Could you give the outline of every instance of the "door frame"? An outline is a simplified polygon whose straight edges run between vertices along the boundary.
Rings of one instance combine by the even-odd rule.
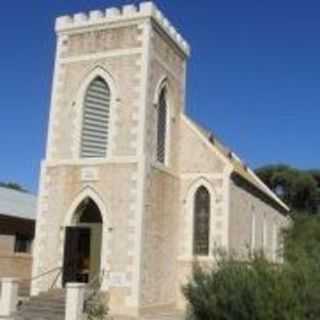
[[[80,226],[70,226],[66,227],[66,237],[64,245],[63,265],[62,270],[62,284],[64,288],[68,282],[79,282],[76,277],[70,281],[66,281],[65,279],[68,278],[68,274],[66,271],[66,251],[70,251],[67,248],[68,244],[67,241],[67,237],[68,231],[74,231],[72,232],[78,231],[80,235],[82,230],[86,230],[88,233],[89,237],[89,261],[91,261],[92,255],[91,248],[92,236],[92,232],[91,228],[78,225]],[[71,265],[72,263],[74,271],[81,271],[79,270],[75,270],[79,267],[74,265],[79,263],[78,259],[81,257],[75,255],[75,261],[71,261]],[[90,278],[87,280],[90,281]]]
[[[87,187],[81,192],[78,195],[74,200],[68,210],[63,223],[61,227],[60,240],[60,265],[63,266],[64,245],[65,241],[67,227],[78,226],[75,222],[75,217],[76,211],[81,202],[87,198],[91,198],[95,203],[99,209],[102,219],[101,253],[100,270],[104,270],[105,273],[108,274],[110,270],[110,260],[112,254],[110,244],[112,240],[112,235],[111,230],[112,230],[109,211],[101,197],[91,188]],[[104,292],[109,290],[109,280],[107,276],[105,276],[102,282],[101,288]],[[60,285],[62,288],[62,278]]]

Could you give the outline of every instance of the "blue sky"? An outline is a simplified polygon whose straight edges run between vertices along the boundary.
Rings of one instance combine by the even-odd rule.
[[[320,168],[319,128],[320,110],[320,43],[319,37],[320,23],[320,1],[272,0],[268,1],[244,0],[217,1],[213,0],[190,1],[182,0],[158,0],[157,4],[190,43],[193,48],[188,70],[187,112],[195,119],[212,130],[229,146],[253,167],[274,163],[287,163],[300,168]],[[55,44],[54,19],[58,15],[127,4],[132,1],[72,0],[61,1],[43,0],[24,1],[12,0],[3,0],[1,4],[0,35],[1,43],[0,58],[0,181],[17,181],[33,192],[37,190],[40,161],[44,156]]]

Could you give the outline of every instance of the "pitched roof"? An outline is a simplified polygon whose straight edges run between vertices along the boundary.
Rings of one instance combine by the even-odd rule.
[[[0,214],[9,216],[36,220],[36,215],[37,199],[34,195],[27,193],[14,190],[2,187],[0,187]]]
[[[203,137],[209,141],[231,165],[234,172],[240,176],[263,193],[269,198],[274,201],[283,208],[287,211],[290,211],[289,207],[268,187],[262,181],[237,155],[224,145],[221,142],[212,132],[204,128],[194,121],[185,115],[184,115],[187,120],[200,132]]]

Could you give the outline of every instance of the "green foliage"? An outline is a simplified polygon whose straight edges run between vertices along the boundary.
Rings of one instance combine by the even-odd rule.
[[[195,265],[192,280],[182,289],[189,304],[189,320],[245,320],[249,319],[258,320],[320,320],[320,217],[308,214],[302,215],[300,213],[294,216],[293,222],[289,229],[283,231],[283,240],[284,244],[283,253],[284,263],[276,265],[271,263],[261,254],[256,254],[250,257],[247,262],[242,262],[233,257],[222,256],[218,260],[218,265],[213,265],[206,269],[202,269],[199,265]]]
[[[297,261],[302,260],[306,261],[307,260],[316,261],[319,265],[320,269],[320,216],[309,216],[306,214],[298,214],[293,216],[294,222],[291,228],[283,230],[284,242],[285,246],[284,255],[287,261],[291,263],[295,263]]]
[[[263,320],[296,320],[301,319],[303,311],[299,303],[296,299],[295,288],[292,281],[290,281],[289,271],[284,268],[280,268],[270,263],[260,254],[252,257],[248,263],[240,262],[233,258],[223,258],[218,262],[218,266],[212,267],[210,271],[206,272],[198,266],[195,267],[192,280],[183,289],[185,295],[189,303],[189,312],[188,319],[193,320],[246,320],[250,319]]]
[[[2,187],[14,190],[23,192],[27,192],[27,190],[22,187],[22,186],[17,183],[13,182],[9,182],[5,183],[6,182],[0,182],[0,187]]]
[[[263,182],[267,185],[286,203],[295,211],[307,211],[313,214],[317,213],[320,196],[318,180],[316,179],[320,179],[320,172],[315,170],[309,172],[300,170],[284,165],[276,165],[274,166],[267,166],[256,170],[257,175],[261,178]]]
[[[108,316],[109,309],[104,300],[102,296],[98,295],[95,295],[90,298],[90,300],[86,302],[85,312],[87,315],[87,319],[90,320],[102,320],[107,319],[107,314]]]
[[[320,216],[300,215],[294,216],[295,222],[290,229],[284,231],[284,242],[285,246],[284,255],[285,259],[292,269],[292,276],[297,288],[297,297],[304,309],[304,319],[320,319]]]
[[[320,170],[316,169],[307,171],[310,175],[312,175],[315,180],[317,181],[318,187],[319,189],[320,187]]]
[[[320,210],[320,170],[309,170],[308,173],[314,178],[317,183],[317,199],[318,213]]]

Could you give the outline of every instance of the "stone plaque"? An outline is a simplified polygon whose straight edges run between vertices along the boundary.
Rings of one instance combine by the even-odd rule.
[[[83,168],[81,171],[81,181],[87,182],[94,181],[98,181],[99,179],[98,169],[96,168],[90,167],[86,167],[88,168]]]
[[[128,286],[128,282],[126,276],[126,274],[121,272],[111,272],[109,278],[109,283],[110,287],[118,287],[118,288],[122,287],[126,287]]]

